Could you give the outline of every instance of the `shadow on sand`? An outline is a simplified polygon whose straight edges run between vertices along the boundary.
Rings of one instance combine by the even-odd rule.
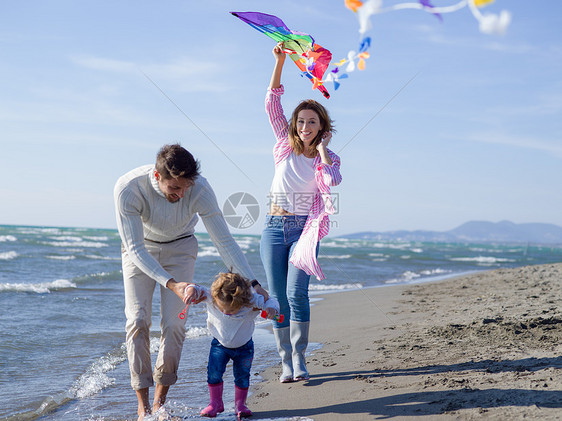
[[[254,419],[267,418],[313,417],[320,414],[336,414],[353,419],[354,414],[370,415],[375,419],[382,419],[403,416],[438,415],[450,411],[479,408],[483,410],[506,406],[527,407],[562,408],[562,391],[545,390],[509,389],[488,388],[484,389],[461,388],[441,391],[424,391],[394,395],[340,404],[296,409],[284,409],[260,412],[254,412]],[[547,368],[562,368],[562,357],[554,358],[532,358],[500,361],[488,360],[447,365],[437,365],[403,369],[342,372],[314,376],[302,387],[312,387],[319,386],[326,382],[349,380],[353,379],[367,381],[371,378],[383,377],[427,375],[450,372],[453,377],[456,372],[477,371],[493,373],[504,372],[532,372]]]
[[[410,393],[403,394],[314,408],[278,410],[263,412],[254,412],[254,419],[261,418],[268,418],[313,417],[320,414],[336,414],[341,415],[343,420],[347,416],[351,418],[355,414],[367,414],[376,419],[382,419],[403,416],[437,415],[445,412],[463,409],[480,408],[484,409],[505,406],[534,406],[549,408],[562,408],[562,391],[525,390],[517,389],[487,389],[483,390],[463,389],[456,390]]]

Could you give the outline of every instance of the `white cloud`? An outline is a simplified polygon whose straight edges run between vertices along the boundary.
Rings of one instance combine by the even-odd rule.
[[[137,65],[133,62],[90,56],[83,55],[71,57],[71,61],[82,67],[90,69],[103,71],[123,73],[130,73],[137,70]]]
[[[175,87],[172,89],[182,92],[223,92],[228,89],[221,74],[225,70],[219,61],[195,59],[189,56],[178,57],[171,61],[160,63],[138,63],[131,61],[118,60],[88,55],[71,56],[71,61],[81,67],[102,72],[136,75],[144,75],[157,85],[163,83]]]
[[[482,132],[475,132],[465,137],[465,140],[476,142],[503,145],[513,147],[536,150],[539,151],[546,152],[555,156],[562,158],[562,145],[558,142],[549,140],[526,136],[515,135],[497,131],[486,131]]]

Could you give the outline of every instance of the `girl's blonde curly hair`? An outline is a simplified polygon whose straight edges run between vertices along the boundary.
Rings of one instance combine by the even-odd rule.
[[[229,272],[227,273],[220,273],[216,278],[211,287],[211,295],[214,302],[219,302],[226,305],[233,310],[237,311],[243,307],[252,307],[251,301],[253,296],[250,281],[236,273]]]

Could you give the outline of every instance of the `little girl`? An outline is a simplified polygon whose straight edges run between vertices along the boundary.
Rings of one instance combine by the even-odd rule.
[[[233,360],[233,370],[235,386],[235,412],[238,419],[251,416],[252,412],[246,407],[246,400],[249,386],[250,372],[254,351],[252,336],[255,325],[255,319],[262,308],[268,313],[268,318],[273,318],[279,311],[279,304],[275,298],[269,298],[266,302],[263,296],[256,293],[248,280],[235,273],[220,273],[212,284],[210,292],[207,288],[197,285],[189,285],[197,290],[197,301],[206,301],[208,314],[207,325],[213,337],[209,357],[207,373],[210,398],[210,403],[200,414],[206,417],[214,417],[225,410],[222,399],[223,389],[223,377],[228,361]]]

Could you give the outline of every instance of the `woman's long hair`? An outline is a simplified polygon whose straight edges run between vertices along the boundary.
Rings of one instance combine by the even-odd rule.
[[[333,122],[330,118],[328,112],[324,106],[316,101],[311,99],[307,99],[300,102],[292,113],[291,120],[289,124],[289,132],[288,136],[290,145],[293,151],[298,155],[305,153],[305,146],[299,136],[297,126],[298,115],[301,110],[312,110],[318,115],[321,128],[311,144],[307,154],[310,156],[316,157],[318,153],[316,147],[322,140],[323,134],[327,132],[335,132]]]

